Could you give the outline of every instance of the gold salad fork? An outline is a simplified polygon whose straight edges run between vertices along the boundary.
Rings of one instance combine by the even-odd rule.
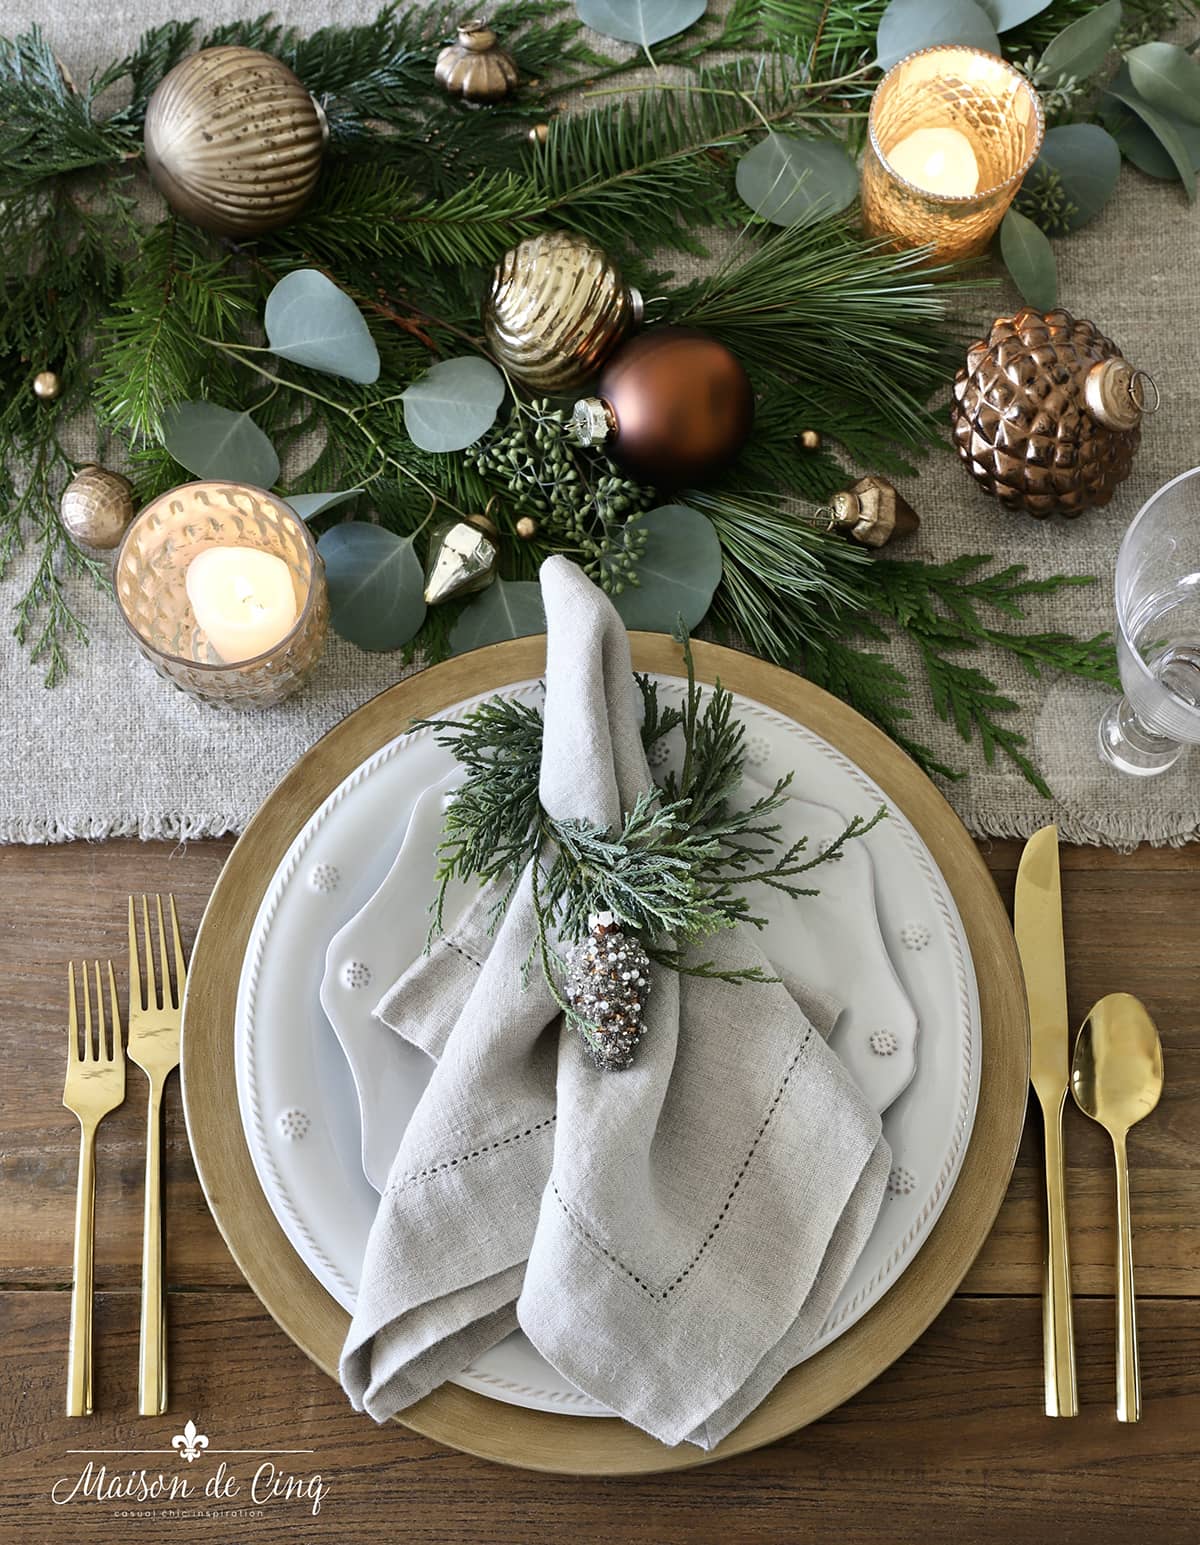
[[[155,896],[161,988],[156,976],[148,900],[143,894],[141,911],[145,950],[144,989],[134,897],[128,898],[129,982],[128,1048],[130,1057],[143,1071],[149,1082],[139,1363],[139,1414],[156,1416],[166,1411],[167,1397],[165,1302],[163,1284],[162,1204],[161,1197],[162,1101],[166,1079],[180,1061],[181,1010],[186,970],[174,898],[167,896],[174,954],[174,982],[171,972],[161,896]]]
[[[71,1304],[68,1363],[67,1416],[80,1416],[92,1414],[92,1323],[96,1128],[103,1117],[121,1105],[125,1096],[125,1068],[116,986],[111,962],[106,963],[111,1010],[111,1035],[106,1022],[100,962],[93,962],[96,994],[96,1034],[93,1033],[93,1013],[87,963],[81,963],[84,1013],[83,1036],[80,1040],[74,963],[69,964],[69,1022],[68,1061],[63,1103],[79,1119],[81,1134],[74,1237],[74,1275]]]

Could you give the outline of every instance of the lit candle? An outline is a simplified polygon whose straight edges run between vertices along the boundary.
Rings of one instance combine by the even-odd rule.
[[[979,186],[979,165],[970,140],[958,129],[947,126],[916,128],[892,147],[887,158],[893,170],[908,181],[928,192],[951,197],[968,197],[976,194]]]
[[[275,554],[249,547],[215,546],[202,549],[188,565],[184,584],[198,626],[206,635],[213,650],[225,664],[248,660],[268,652],[286,636],[296,622],[298,611],[291,573],[286,562]]]
[[[952,43],[920,50],[896,62],[876,88],[868,117],[868,142],[863,160],[861,186],[862,223],[866,234],[899,249],[926,247],[925,262],[939,263],[984,253],[1039,151],[1044,133],[1044,115],[1039,96],[1026,77],[998,55]]]

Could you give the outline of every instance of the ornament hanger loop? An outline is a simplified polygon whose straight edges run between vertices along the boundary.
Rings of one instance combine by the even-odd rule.
[[[1151,373],[1141,369],[1136,369],[1130,378],[1128,388],[1130,397],[1142,413],[1153,413],[1158,411],[1161,405],[1161,392]],[[1147,390],[1148,386],[1152,392],[1152,403]]]

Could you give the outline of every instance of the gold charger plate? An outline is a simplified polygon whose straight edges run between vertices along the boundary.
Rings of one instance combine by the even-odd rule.
[[[1013,935],[994,885],[969,835],[932,783],[893,742],[848,707],[796,675],[732,650],[697,641],[693,646],[697,676],[764,703],[817,733],[874,778],[924,839],[953,893],[970,942],[981,1006],[983,1064],[975,1124],[953,1193],[920,1253],[881,1301],[846,1333],[788,1375],[740,1427],[708,1454],[688,1444],[670,1449],[618,1419],[585,1419],[499,1404],[477,1393],[447,1384],[402,1414],[403,1424],[434,1440],[494,1461],[561,1473],[618,1475],[678,1469],[711,1462],[781,1438],[825,1414],[872,1381],[919,1337],[953,1294],[989,1233],[1013,1168],[1026,1105],[1028,1029],[1024,990]],[[546,640],[541,636],[498,644],[431,668],[389,689],[341,722],[300,759],[266,800],[231,853],[206,909],[188,973],[182,1052],[183,1096],[192,1152],[208,1204],[241,1272],[278,1324],[325,1372],[334,1377],[350,1319],[296,1256],[261,1191],[240,1123],[234,1057],[234,1031],[239,972],[258,907],[284,854],[315,810],[357,766],[396,736],[413,719],[435,715],[458,701],[542,674]],[[631,634],[636,668],[683,676],[680,647],[665,635]]]

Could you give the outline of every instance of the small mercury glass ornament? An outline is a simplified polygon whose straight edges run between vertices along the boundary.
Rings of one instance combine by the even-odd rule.
[[[644,1034],[643,1011],[650,988],[650,959],[640,943],[622,930],[612,912],[604,911],[589,916],[589,936],[574,946],[570,954],[564,987],[567,1001],[586,1026],[579,1028],[593,1062],[599,1070],[621,1070],[632,1065],[635,1049]]]
[[[471,104],[484,104],[499,101],[508,95],[518,82],[518,71],[512,56],[499,45],[496,33],[482,21],[473,19],[461,23],[457,29],[457,40],[440,51],[435,66],[435,77],[439,85],[451,95],[458,95]]]
[[[430,606],[480,591],[493,581],[498,552],[496,528],[485,514],[466,519],[450,518],[437,523],[431,532],[425,571],[424,600]]]
[[[34,377],[33,384],[33,392],[41,401],[54,401],[61,393],[61,380],[56,372],[49,370],[43,370]]]
[[[893,537],[902,537],[915,532],[919,525],[919,516],[889,481],[879,476],[867,476],[834,495],[830,503],[831,526],[844,531],[861,544],[879,548]]]
[[[88,464],[75,476],[64,491],[60,506],[60,522],[73,540],[83,547],[102,551],[111,550],[119,544],[135,513],[132,484],[120,474],[96,464]]]

